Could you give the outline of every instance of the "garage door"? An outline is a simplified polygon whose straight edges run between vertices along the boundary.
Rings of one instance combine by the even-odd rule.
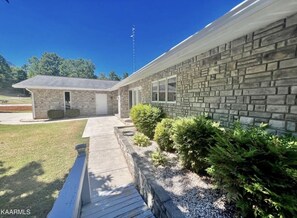
[[[107,108],[107,94],[96,94],[96,114],[99,115],[106,115],[108,111]]]

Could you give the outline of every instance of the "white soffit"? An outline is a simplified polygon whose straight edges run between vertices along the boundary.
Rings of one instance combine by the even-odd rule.
[[[192,35],[157,58],[111,88],[111,90],[115,90],[118,88],[132,83],[161,71],[167,68],[175,65],[209,50],[223,44],[250,33],[278,20],[297,12],[297,0],[246,0],[232,9],[226,14],[212,23],[207,25],[204,29]]]

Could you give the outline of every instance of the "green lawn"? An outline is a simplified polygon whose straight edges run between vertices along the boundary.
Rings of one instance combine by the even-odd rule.
[[[65,122],[49,124],[19,125],[0,125],[0,209],[30,209],[32,215],[38,217],[45,217],[50,210],[56,197],[64,182],[67,175],[73,164],[76,157],[75,145],[81,143],[87,143],[87,139],[82,139],[81,136],[87,121],[74,121],[72,122]]]
[[[20,97],[14,96],[0,95],[0,105],[2,101],[6,101],[8,102],[4,104],[32,104],[31,97]]]

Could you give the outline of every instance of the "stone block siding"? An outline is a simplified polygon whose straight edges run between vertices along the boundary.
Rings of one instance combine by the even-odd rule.
[[[129,117],[129,108],[128,91],[128,87],[126,86],[124,87],[122,87],[118,89],[118,96],[120,96],[119,102],[120,101],[119,115],[121,118],[125,118]]]
[[[181,212],[178,207],[174,204],[171,198],[162,186],[161,186],[155,181],[154,174],[149,164],[143,162],[143,160],[134,150],[132,146],[119,129],[126,127],[115,127],[114,130],[116,136],[129,168],[129,170],[132,175],[134,179],[134,183],[136,187],[148,206],[156,217],[169,218],[183,218],[185,217]]]
[[[118,114],[118,91],[112,91],[111,94],[112,98],[111,96],[112,100],[111,98],[112,106],[112,114],[115,115],[113,114]]]
[[[153,75],[128,86],[129,88],[141,86],[143,102],[147,103],[151,103],[151,82],[166,77],[173,75],[177,75],[177,99],[176,104],[170,104],[162,103],[154,104],[162,107],[170,116],[184,116],[197,115],[203,112],[207,112],[212,118],[219,121],[225,126],[229,126],[234,120],[239,120],[243,123],[251,125],[258,125],[263,122],[270,124],[272,131],[276,132],[291,131],[296,132],[297,112],[296,100],[297,90],[297,58],[296,54],[297,36],[297,14],[284,19],[280,20],[269,25],[263,28],[226,43]]]
[[[114,97],[112,92],[107,92],[85,91],[75,91],[71,90],[71,108],[75,109],[79,109],[81,116],[92,116],[96,115],[96,111],[95,94],[98,93],[107,93],[108,114],[114,114],[114,105],[118,106],[116,101],[118,101]],[[64,110],[64,92],[70,90],[51,90],[40,89],[36,90],[30,90],[34,93],[35,119],[40,119],[47,118],[47,111],[51,109],[59,109]]]

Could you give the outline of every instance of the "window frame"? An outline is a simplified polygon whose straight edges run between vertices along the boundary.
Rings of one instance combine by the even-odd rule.
[[[158,81],[153,81],[151,84],[151,101],[154,102],[158,102],[159,98],[159,81],[157,80]],[[157,86],[157,100],[155,100],[157,101],[153,100],[153,86],[156,82]]]
[[[158,102],[163,103],[165,103],[167,100],[167,78],[163,78],[163,79],[158,80]],[[165,97],[164,101],[160,101],[160,82],[162,82],[165,81]]]
[[[128,104],[130,108],[130,103],[132,104],[131,105],[132,107],[130,109],[135,105],[136,105],[134,101],[134,91],[138,92],[137,96],[138,98],[140,93],[140,98],[141,98],[139,103],[137,104],[142,103],[142,88],[140,85],[139,87],[131,88],[128,90],[128,94],[131,90],[132,94],[132,102],[131,102],[130,101],[129,95],[128,98]]]
[[[177,76],[175,75],[173,76],[167,77],[166,80],[166,94],[167,94],[166,98],[166,102],[170,104],[172,103],[175,104],[176,103],[176,99],[175,101],[168,101],[168,80],[174,78],[175,78],[175,82],[177,85]],[[176,95],[177,92],[177,88],[176,86],[175,93]]]
[[[70,108],[69,109],[73,108],[72,107],[72,95],[71,91],[65,91],[63,93],[64,107],[64,111],[65,113],[67,109],[66,108],[66,93],[68,92],[69,94],[69,101],[70,99],[69,104]]]
[[[168,101],[168,80],[172,78],[176,78],[176,84],[177,82],[177,75],[172,75],[174,76],[171,76],[157,80],[152,81],[151,84],[151,102],[154,103],[163,103],[174,104],[176,103],[176,99],[175,101]],[[165,79],[165,101],[161,101],[159,100],[160,86],[160,81],[164,81]],[[153,100],[153,85],[156,84],[157,84],[157,100]],[[175,92],[176,94],[176,89]]]

